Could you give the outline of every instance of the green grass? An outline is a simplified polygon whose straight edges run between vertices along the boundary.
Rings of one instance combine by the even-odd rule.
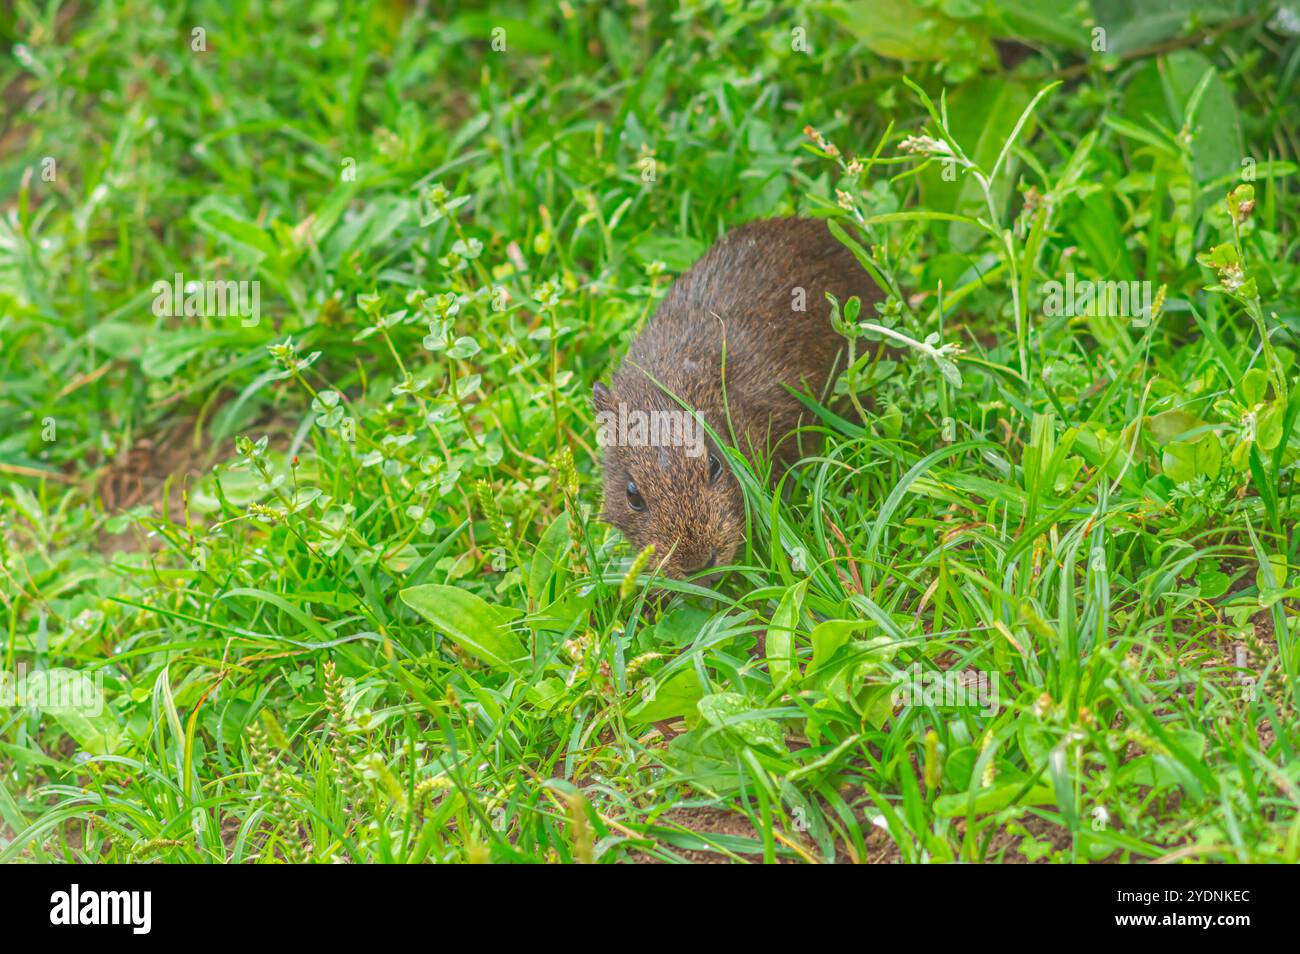
[[[0,386],[0,649],[5,673],[103,689],[103,711],[0,707],[0,862],[803,860],[1300,861],[1300,546],[1297,492],[1300,43],[1268,5],[1171,3],[1164,18],[1112,3],[685,4],[507,3],[448,17],[405,3],[19,3],[0,27]],[[848,400],[814,410],[825,443],[773,493],[736,458],[749,501],[750,543],[736,567],[714,586],[658,581],[598,519],[599,465],[589,397],[678,273],[732,225],[794,212],[833,217],[890,299],[857,319],[913,339],[898,361],[880,356],[881,332],[856,330]],[[1154,320],[1062,314],[1049,297],[1071,272],[1077,280],[1146,280],[1159,301]],[[260,282],[260,318],[154,314],[155,286],[185,280]],[[895,703],[898,677],[943,671],[981,675],[996,692],[985,707]]]

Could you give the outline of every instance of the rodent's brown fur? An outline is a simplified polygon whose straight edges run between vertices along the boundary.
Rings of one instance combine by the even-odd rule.
[[[821,396],[846,343],[831,325],[827,291],[843,303],[855,294],[862,299],[864,313],[882,295],[848,249],[818,219],[788,218],[752,222],[728,233],[675,282],[656,312],[632,344],[610,387],[595,385],[595,411],[617,413],[620,405],[645,412],[682,409],[652,378],[702,415],[721,438],[731,441],[753,462],[759,452],[775,461],[774,477],[800,457],[796,440],[788,435],[807,419],[805,410],[783,385]],[[720,454],[722,475],[710,482],[710,458],[718,454],[710,439],[707,453],[691,458],[683,447],[625,446],[607,441],[604,466],[604,520],[619,528],[636,549],[655,544],[654,564],[673,579],[732,562],[744,543],[745,517],[741,488]],[[634,481],[647,508],[641,513],[633,509],[626,494],[629,480]],[[795,310],[797,288],[804,289],[804,311]]]

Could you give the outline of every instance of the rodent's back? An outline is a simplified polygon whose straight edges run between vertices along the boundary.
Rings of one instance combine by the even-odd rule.
[[[637,392],[647,384],[640,367],[700,411],[726,436],[717,415],[723,408],[723,348],[725,339],[725,382],[727,405],[738,436],[769,433],[776,440],[797,426],[802,408],[782,385],[819,394],[826,385],[845,340],[831,328],[827,290],[843,303],[856,294],[867,304],[881,295],[849,250],[830,233],[824,221],[805,217],[754,221],[729,233],[676,281],[655,314],[631,346],[614,382]]]
[[[731,562],[743,543],[746,523],[743,496],[722,455],[693,422],[683,424],[681,407],[665,389],[699,412],[725,442],[733,442],[752,460],[772,452],[780,471],[799,456],[796,441],[782,439],[799,426],[804,409],[786,387],[819,395],[830,379],[845,342],[831,327],[827,290],[843,303],[855,294],[867,305],[881,296],[852,254],[819,220],[789,218],[754,222],[730,232],[676,281],[650,321],[636,338],[608,388],[597,383],[593,398],[605,448],[603,519],[619,528],[638,551],[653,543],[662,572],[675,578]],[[657,413],[662,421],[676,414],[678,440],[646,440],[646,434],[665,434],[652,421]],[[623,429],[625,421],[653,418],[647,430]]]

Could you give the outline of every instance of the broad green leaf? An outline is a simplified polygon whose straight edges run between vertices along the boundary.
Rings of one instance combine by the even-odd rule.
[[[766,635],[765,646],[770,675],[774,688],[781,688],[797,671],[797,666],[793,636],[795,628],[799,621],[803,598],[809,582],[804,580],[789,587],[783,596],[773,616]]]
[[[1263,561],[1256,572],[1256,584],[1261,591],[1274,590],[1284,586],[1288,575],[1288,563],[1285,554],[1270,554],[1267,561],[1267,570]],[[1271,581],[1267,578],[1270,573],[1272,577]]]
[[[84,751],[97,756],[115,753],[121,739],[122,730],[102,691],[87,672],[58,668],[24,673],[21,704],[35,703],[73,738]]]
[[[227,197],[216,195],[208,195],[195,204],[190,210],[190,220],[202,231],[223,242],[233,251],[244,253],[245,258],[255,263],[265,258],[279,259],[280,249],[271,235],[263,228],[245,218],[235,201]]]
[[[711,614],[701,608],[678,604],[667,612],[646,631],[649,643],[658,649],[664,647],[683,648],[694,642],[702,629],[709,621]]]
[[[1255,367],[1250,369],[1243,375],[1240,386],[1240,391],[1242,398],[1242,403],[1247,407],[1251,407],[1263,401],[1268,385],[1268,374],[1261,368]]]
[[[1174,441],[1165,445],[1162,454],[1162,467],[1165,474],[1176,483],[1185,483],[1200,476],[1215,477],[1219,472],[1222,461],[1222,446],[1217,436],[1213,434],[1204,434],[1198,440],[1191,442]]]
[[[1087,260],[1099,275],[1126,278],[1135,277],[1135,268],[1125,238],[1125,233],[1115,209],[1115,202],[1109,191],[1098,191],[1082,196],[1071,196],[1064,206],[1063,224],[1071,238],[1084,252]]]
[[[1115,780],[1121,784],[1139,784],[1159,790],[1181,784],[1189,777],[1185,768],[1170,754],[1159,751],[1134,758],[1120,767]],[[1193,730],[1170,730],[1170,737],[1194,759],[1203,757],[1207,741],[1201,734]]]
[[[492,605],[472,593],[455,586],[436,584],[425,584],[403,590],[399,594],[403,602],[429,621],[462,648],[493,667],[506,669],[516,673],[521,672],[520,661],[528,655],[521,638],[508,625],[520,612],[512,608]]]
[[[500,29],[508,40],[509,48],[533,54],[557,56],[568,52],[568,46],[564,41],[566,33],[553,29],[540,19],[513,18],[485,12],[466,12],[460,14],[441,28],[447,37],[462,46],[483,39],[491,38],[494,30]]]
[[[970,788],[970,782],[974,767],[978,759],[978,752],[973,746],[960,746],[948,754],[944,764],[944,778],[948,788],[966,791]]]
[[[547,586],[553,575],[562,570],[560,563],[570,543],[570,530],[567,512],[561,512],[543,534],[533,558],[528,574],[527,583],[528,592],[538,605],[545,605],[548,600]]]
[[[1163,445],[1176,440],[1187,440],[1188,433],[1196,428],[1204,426],[1205,422],[1192,413],[1183,409],[1173,409],[1144,419],[1144,425],[1148,433],[1157,445]]]
[[[549,677],[540,681],[535,685],[529,688],[525,694],[529,703],[546,714],[564,702],[567,697],[566,688],[563,681],[557,677]]]
[[[807,673],[810,677],[816,673],[832,658],[837,651],[848,642],[854,633],[873,628],[876,624],[867,620],[829,620],[818,624],[811,633],[811,639],[813,654]]]
[[[1230,90],[1209,59],[1195,50],[1177,50],[1166,58],[1164,75],[1176,98],[1188,112],[1195,106],[1195,114],[1178,117],[1183,122],[1190,122],[1191,144],[1194,178],[1202,185],[1233,172],[1241,172],[1240,160],[1245,153],[1236,105]],[[1203,196],[1198,204],[1198,212],[1221,197]],[[1197,89],[1204,82],[1204,89]]]
[[[911,0],[892,0],[886,4],[874,0],[850,0],[828,6],[827,13],[857,37],[871,50],[881,56],[902,60],[945,60],[959,53],[969,58],[973,49],[979,60],[986,61],[992,57],[992,45],[979,21],[963,21],[945,15],[936,4],[924,4]]]
[[[684,272],[706,251],[704,245],[695,238],[667,236],[655,233],[647,233],[630,242],[629,250],[632,256],[644,266],[656,262],[662,262],[669,272]]]
[[[1194,18],[1202,24],[1211,24],[1234,15],[1231,3],[1218,6],[1207,4],[1202,0],[1149,0],[1139,3],[1128,0],[1091,0],[1093,21],[1106,31],[1106,52],[1121,53],[1184,34],[1186,24]]]
[[[1279,401],[1269,405],[1258,413],[1256,424],[1256,441],[1262,451],[1271,451],[1281,443],[1285,413],[1285,408]]]
[[[976,795],[973,808],[976,814],[985,814],[998,811],[1013,804],[1024,805],[1056,805],[1056,794],[1053,788],[1038,784],[1017,800],[1016,796],[1024,786],[1020,781],[986,789]],[[970,806],[970,798],[967,792],[939,796],[934,802],[934,811],[938,817],[948,818],[965,816]]]
[[[1198,570],[1196,577],[1200,598],[1212,600],[1226,593],[1230,584],[1230,577],[1214,566],[1209,566]]]
[[[1244,155],[1240,125],[1231,91],[1207,58],[1195,50],[1176,50],[1162,58],[1148,61],[1132,78],[1122,100],[1122,113],[1134,128],[1148,128],[1158,124],[1166,133],[1157,135],[1162,141],[1179,134],[1187,125],[1187,135],[1179,138],[1190,152],[1193,178],[1202,190],[1195,207],[1197,217],[1209,204],[1222,201],[1223,193],[1205,192],[1205,186],[1224,177],[1239,178],[1241,171],[1240,161]],[[1125,43],[1135,35],[1127,26],[1122,34]],[[1111,29],[1107,37],[1113,41],[1122,35]]]
[[[727,729],[739,736],[746,744],[780,750],[785,750],[784,737],[776,720],[770,718],[753,716],[754,709],[749,700],[740,694],[724,692],[705,696],[697,702],[698,710],[705,721],[715,727]]]
[[[693,667],[685,667],[672,674],[661,684],[653,684],[651,690],[642,692],[641,701],[625,714],[631,724],[641,724],[685,716],[696,716],[697,704],[704,694],[698,676]]]
[[[1091,53],[1091,35],[1087,24],[1088,5],[1077,0],[999,0],[994,4],[990,4],[990,10],[995,15],[994,24],[997,35],[1008,35],[1015,39],[1036,39],[1069,48],[1080,53]],[[1010,29],[1005,31],[996,27],[1003,21]]]

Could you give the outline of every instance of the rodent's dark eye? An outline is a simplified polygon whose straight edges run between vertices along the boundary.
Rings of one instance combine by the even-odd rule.
[[[709,454],[709,478],[711,483],[716,483],[722,475],[723,471],[723,467],[722,462],[718,456],[714,454]]]
[[[627,484],[626,491],[629,504],[634,511],[641,512],[645,511],[647,507],[644,499],[640,493],[634,481],[629,480]]]

